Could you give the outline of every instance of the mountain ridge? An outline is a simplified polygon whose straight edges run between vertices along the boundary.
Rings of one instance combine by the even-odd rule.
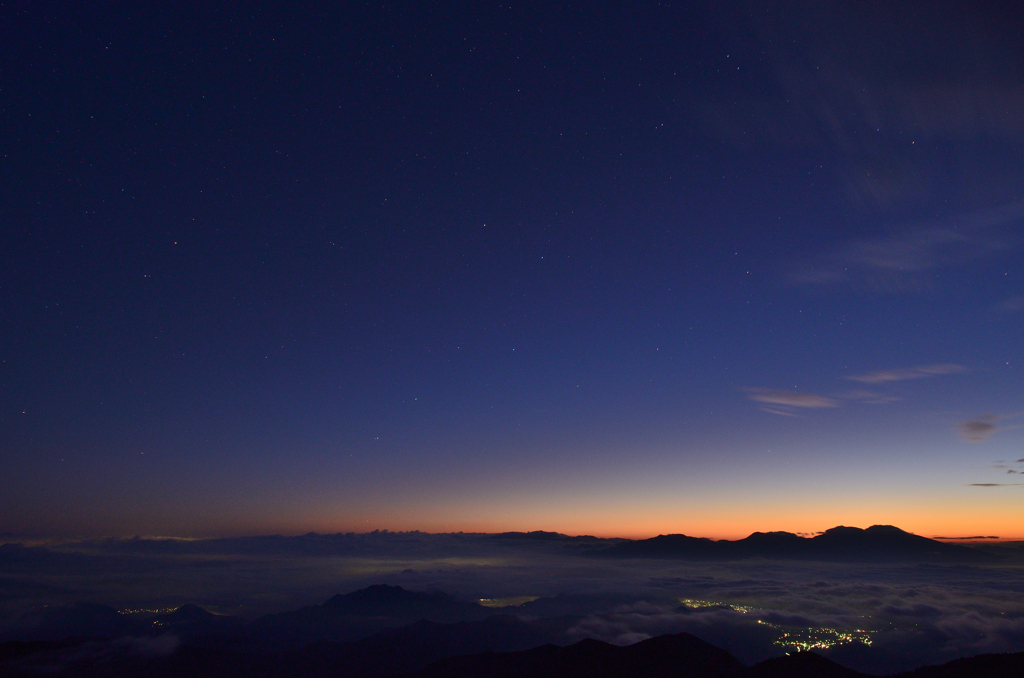
[[[73,678],[79,676],[196,676],[246,675],[267,678],[331,676],[337,678],[450,678],[531,676],[535,678],[586,676],[590,678],[662,678],[863,678],[867,676],[812,652],[798,652],[744,666],[730,652],[687,633],[663,634],[622,647],[588,637],[570,645],[562,624],[508,615],[491,615],[483,619],[445,623],[423,620],[397,628],[387,628],[355,641],[316,639],[298,646],[251,645],[213,642],[194,636],[172,642],[167,634],[133,638],[122,636],[0,643],[0,676]],[[892,678],[959,678],[981,675],[997,678],[1024,675],[1024,652],[998,655],[979,655],[888,676]],[[372,612],[377,604],[407,600],[414,610],[418,601],[456,600],[446,595],[409,591],[397,586],[377,585],[330,599],[343,606],[356,601]],[[204,625],[220,619],[197,606],[187,605],[157,619]],[[88,609],[95,620],[107,617],[112,610]],[[313,608],[331,611],[327,603]]]
[[[612,545],[602,553],[607,556],[641,558],[672,558],[706,560],[718,559],[725,560],[755,558],[861,562],[868,561],[893,561],[984,562],[994,560],[996,556],[959,544],[950,544],[912,534],[891,525],[874,525],[865,529],[845,526],[834,527],[810,538],[787,532],[755,532],[745,538],[733,541],[690,537],[679,533]]]

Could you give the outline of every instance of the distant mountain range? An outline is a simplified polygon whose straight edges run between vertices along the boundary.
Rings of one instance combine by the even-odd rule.
[[[349,534],[252,537],[198,540],[141,539],[107,539],[84,543],[80,552],[64,547],[59,550],[15,543],[0,544],[0,567],[25,572],[83,570],[121,566],[126,558],[142,556],[235,555],[245,557],[274,555],[304,557],[337,556],[385,556],[415,559],[463,555],[470,557],[497,552],[537,552],[577,556],[727,560],[754,558],[865,562],[875,560],[982,562],[1012,555],[1024,549],[1024,542],[989,544],[954,544],[914,535],[889,525],[876,525],[866,529],[838,526],[810,538],[787,532],[756,532],[741,540],[716,540],[672,534],[640,540],[586,536],[569,536],[552,532],[513,532],[493,534],[441,534],[376,532],[363,534]]]
[[[160,630],[173,630],[183,636],[218,634],[244,638],[265,648],[296,648],[317,640],[352,641],[384,629],[405,626],[421,620],[443,623],[482,620],[494,612],[472,602],[462,601],[443,593],[411,592],[398,587],[379,585],[344,595],[336,595],[322,604],[282,613],[267,615],[243,626],[236,618],[211,615],[200,608],[185,606],[166,618],[160,617],[145,623],[100,605],[79,605],[72,608],[49,608],[29,635],[14,637],[53,640],[69,637],[130,635]],[[665,535],[643,540],[602,540],[592,537],[575,538],[546,532],[490,534],[482,538],[517,543],[586,544],[587,550],[583,554],[591,557],[698,560],[727,560],[758,559],[848,562],[982,563],[1000,560],[995,551],[937,541],[908,533],[893,526],[876,525],[865,529],[839,526],[809,538],[786,532],[755,533],[743,539],[732,541],[690,537],[682,534]],[[7,545],[2,554],[23,568],[50,557],[45,549]],[[522,611],[539,617],[558,613],[562,601],[548,598],[528,603]],[[30,565],[20,565],[19,561],[31,558]]]
[[[983,562],[993,560],[996,556],[967,546],[946,543],[911,534],[890,525],[877,525],[864,529],[840,526],[808,539],[789,532],[754,533],[743,539],[734,541],[697,538],[679,534],[663,535],[649,539],[618,543],[602,551],[603,555],[627,558],[671,558],[701,560],[730,560],[756,558],[776,559],[856,562],[934,561],[939,562]]]

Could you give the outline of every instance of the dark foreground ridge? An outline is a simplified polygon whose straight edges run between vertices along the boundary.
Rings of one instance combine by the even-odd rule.
[[[457,653],[494,643],[494,625],[522,623],[499,619],[483,622],[480,628],[469,631],[423,622],[406,629],[380,634],[356,643],[316,643],[301,650],[273,653],[245,652],[201,646],[185,646],[159,656],[126,642],[104,644],[94,640],[51,642],[45,641],[0,643],[0,676],[11,678],[147,677],[162,678],[185,676],[203,678],[244,676],[258,678],[483,678],[876,678],[844,667],[813,652],[798,652],[745,667],[727,652],[686,633],[663,635],[623,647],[588,639],[563,647],[547,644],[517,652],[488,651],[463,656]],[[888,678],[1018,678],[1024,674],[1024,653],[975,656],[892,676]]]
[[[687,633],[658,636],[623,648],[593,640],[584,640],[567,647],[546,646],[518,653],[489,653],[468,657],[457,657],[436,663],[416,674],[420,678],[517,678],[523,676],[540,678],[876,678],[842,666],[814,652],[801,652],[760,662],[751,667],[744,667],[726,651],[704,642]],[[1018,678],[1024,674],[1024,653],[982,655],[893,675],[888,678]]]
[[[565,648],[548,645],[517,653],[489,653],[466,657],[458,657],[439,662],[417,673],[421,678],[467,678],[478,676],[501,678],[536,677],[595,678],[624,676],[651,677],[685,676],[695,678],[745,675],[746,668],[726,651],[685,633],[655,637],[626,647],[621,647],[588,638]]]
[[[0,678],[170,677],[335,678],[663,678],[854,678],[866,676],[812,652],[800,652],[745,666],[727,651],[686,633],[662,635],[623,647],[592,639],[572,643],[565,633],[580,617],[537,619],[498,614],[441,593],[412,592],[397,586],[372,586],[294,612],[263,617],[249,624],[235,618],[212,615],[198,606],[186,605],[148,620],[132,620],[98,605],[71,608],[63,628],[53,616],[40,629],[49,638],[0,642]],[[892,676],[898,678],[1024,677],[1024,653],[976,656]],[[373,632],[352,641],[352,634],[373,628]],[[419,620],[399,627],[394,622],[415,617]],[[58,636],[61,628],[76,635]]]
[[[991,555],[966,546],[946,543],[912,534],[890,525],[877,525],[864,529],[840,526],[830,529],[812,539],[785,532],[754,533],[743,539],[732,541],[690,537],[678,534],[658,536],[650,539],[626,542],[609,547],[604,553],[610,556],[632,558],[669,558],[703,560],[729,560],[755,558],[799,560],[856,562],[985,562],[995,558]]]

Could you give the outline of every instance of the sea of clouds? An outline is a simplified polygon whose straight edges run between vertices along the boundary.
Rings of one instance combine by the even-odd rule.
[[[566,616],[568,641],[589,637],[624,645],[665,633],[687,632],[726,649],[747,664],[793,649],[777,643],[782,633],[809,629],[864,630],[872,643],[852,642],[822,650],[823,654],[853,669],[885,674],[987,652],[1024,651],[1024,559],[1014,555],[994,565],[874,564],[817,563],[756,560],[718,563],[663,560],[614,560],[600,556],[598,542],[503,538],[484,535],[372,534],[186,541],[147,539],[1,545],[0,559],[0,638],[28,638],[52,608],[90,602],[118,608],[169,607],[191,602],[213,611],[250,617],[321,603],[332,595],[382,583],[418,590],[442,591],[466,599],[538,596],[540,600],[503,611],[530,617]]]

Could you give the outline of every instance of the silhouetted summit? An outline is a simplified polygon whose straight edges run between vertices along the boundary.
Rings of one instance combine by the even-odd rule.
[[[706,538],[698,538],[680,534],[658,535],[650,539],[626,542],[611,547],[605,552],[612,555],[627,557],[676,557],[692,559],[711,559],[722,558],[725,553],[723,544],[732,542],[719,542]]]
[[[607,549],[605,554],[619,557],[674,558],[707,560],[714,559],[728,560],[751,558],[818,560],[823,561],[907,561],[974,562],[992,560],[993,556],[970,547],[942,542],[911,534],[890,525],[877,525],[864,529],[841,526],[830,529],[812,538],[807,538],[786,532],[754,533],[743,539],[735,541],[722,540],[718,541],[681,535],[662,535],[654,538],[617,544]]]
[[[265,616],[257,620],[247,630],[250,637],[275,647],[297,647],[305,643],[323,640],[345,641],[358,639],[387,628],[395,628],[423,620],[445,623],[480,620],[492,613],[474,602],[462,601],[443,593],[413,592],[398,586],[376,585],[347,594],[334,596],[321,605],[310,606],[294,611]]]
[[[891,678],[1020,678],[1024,673],[1024,651],[1015,653],[993,654],[982,655],[954,660],[942,665],[930,666],[899,674]]]
[[[520,652],[508,653],[488,652],[473,656],[455,657],[438,662],[415,674],[419,678],[518,678],[525,675],[534,678],[869,678],[869,675],[845,667],[814,652],[797,652],[765,660],[746,668],[727,652],[685,633],[659,636],[623,648],[588,638],[566,648],[548,645]],[[890,678],[1018,678],[1024,674],[1024,653],[979,655],[888,677]]]
[[[623,647],[587,638],[566,648],[548,645],[517,653],[487,653],[466,657],[457,657],[441,661],[418,673],[421,678],[477,678],[484,675],[490,678],[520,678],[524,676],[535,678],[593,678],[632,677],[657,678],[664,677],[709,678],[741,673],[745,667],[727,652],[686,633],[661,636]]]
[[[890,525],[876,525],[863,530],[856,528],[840,526],[828,530],[810,540],[820,552],[830,554],[833,558],[847,560],[885,558],[922,560],[961,557],[966,560],[979,558],[980,554],[975,550],[959,545],[945,543],[908,533]]]
[[[866,674],[855,671],[840,665],[814,652],[805,651],[789,654],[783,657],[771,658],[760,662],[750,669],[747,675],[751,678],[871,678]]]
[[[205,622],[214,619],[215,615],[196,605],[192,604],[186,604],[179,607],[175,610],[159,617],[160,621],[173,623],[178,622]]]
[[[75,678],[82,677],[153,678],[249,676],[256,678],[414,678],[547,678],[848,678],[867,677],[811,652],[798,652],[745,667],[728,652],[685,633],[654,637],[623,648],[589,638],[568,646],[534,644],[558,642],[558,634],[538,622],[497,615],[484,621],[445,625],[421,622],[349,643],[321,642],[278,652],[264,645],[250,649],[205,643],[167,643],[168,635],[140,643],[124,638],[99,641],[95,639],[0,643],[0,675],[27,678]],[[889,678],[1017,678],[1024,675],[1024,653],[997,655],[981,655],[904,673]]]
[[[240,632],[244,626],[244,621],[238,617],[227,615],[216,615],[194,604],[185,604],[170,613],[159,615],[154,620],[155,625],[150,631],[170,632],[180,637],[192,638],[211,635],[230,635]]]
[[[138,632],[146,626],[126,615],[121,615],[113,608],[104,605],[85,603],[81,603],[68,607],[57,607],[48,610],[38,627],[33,630],[34,638],[52,640],[74,637],[86,638],[99,637],[114,637],[120,635],[129,635]]]
[[[431,609],[465,605],[448,594],[409,591],[399,586],[375,585],[346,594],[337,594],[326,601],[322,607],[349,614],[368,615],[387,615],[408,612],[419,609]]]
[[[808,551],[809,540],[792,533],[779,531],[765,533],[756,532],[745,538],[734,543],[733,549],[744,557],[766,557],[782,559],[793,558],[803,558]]]

